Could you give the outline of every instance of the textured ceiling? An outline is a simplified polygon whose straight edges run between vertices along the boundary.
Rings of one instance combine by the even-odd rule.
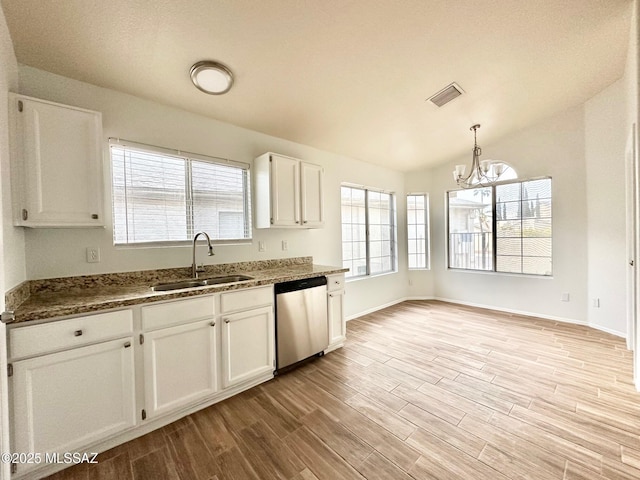
[[[238,0],[1,0],[19,63],[178,107],[250,129],[403,171],[429,167],[471,150],[473,139],[468,127],[480,122],[479,144],[486,144],[571,106],[582,103],[623,75],[629,32],[631,4],[628,0]],[[203,94],[189,82],[190,65],[205,58],[220,61],[232,68],[236,81],[231,91],[222,97]],[[440,109],[424,100],[454,80],[467,93]]]

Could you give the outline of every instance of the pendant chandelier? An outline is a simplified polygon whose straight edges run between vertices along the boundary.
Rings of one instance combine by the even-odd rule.
[[[475,124],[470,129],[474,134],[474,143],[472,164],[469,173],[465,177],[466,165],[456,165],[453,175],[456,182],[460,187],[465,188],[485,187],[497,182],[505,171],[506,165],[498,161],[486,160],[480,161],[480,156],[483,152],[477,143],[477,131],[480,127],[480,124]]]

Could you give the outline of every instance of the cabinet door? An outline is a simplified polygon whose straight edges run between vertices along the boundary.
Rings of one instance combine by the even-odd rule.
[[[301,214],[303,227],[319,227],[323,225],[324,221],[323,198],[323,170],[321,166],[301,162]]]
[[[274,367],[274,353],[275,349],[274,336],[274,320],[272,307],[264,307],[239,313],[224,316],[222,326],[222,337],[223,387],[229,387],[273,371]]]
[[[328,350],[332,350],[343,345],[346,335],[346,325],[343,308],[344,302],[344,290],[329,292],[328,295],[328,310],[329,332],[329,345]]]
[[[145,406],[148,417],[155,417],[213,394],[217,391],[216,336],[216,325],[213,319],[163,329],[144,334]]]
[[[71,452],[134,426],[135,422],[135,396],[132,337],[37,357],[13,363],[12,383],[14,432],[12,452]],[[37,465],[18,465],[19,474]]]
[[[300,161],[295,159],[290,158],[277,155],[271,155],[270,170],[271,168],[271,220],[273,226],[300,226],[301,222],[300,217]]]
[[[27,226],[56,226],[63,227],[103,225],[101,117],[99,113],[19,96],[15,98],[15,124],[14,141],[17,147],[14,151],[15,158],[13,164],[17,169],[18,181],[14,186],[18,198],[15,203],[17,224]]]

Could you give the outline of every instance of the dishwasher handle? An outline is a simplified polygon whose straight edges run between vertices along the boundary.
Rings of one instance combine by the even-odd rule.
[[[324,277],[316,277],[305,279],[286,282],[280,283],[275,284],[274,289],[276,295],[305,289],[310,288],[327,285],[327,278],[323,276]]]

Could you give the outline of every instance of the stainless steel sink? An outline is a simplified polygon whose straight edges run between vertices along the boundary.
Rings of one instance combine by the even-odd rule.
[[[204,279],[194,279],[168,283],[163,283],[154,285],[150,288],[154,291],[167,291],[197,287],[210,285],[214,285],[238,282],[243,281],[252,280],[253,277],[242,275],[231,275],[227,276],[221,276]]]
[[[243,275],[230,275],[228,276],[213,277],[202,280],[208,285],[220,284],[237,282],[251,280],[254,278],[249,276]]]
[[[152,291],[167,291],[181,289],[203,286],[207,285],[206,281],[194,279],[195,280],[188,280],[176,282],[168,283],[163,283],[151,286]]]

